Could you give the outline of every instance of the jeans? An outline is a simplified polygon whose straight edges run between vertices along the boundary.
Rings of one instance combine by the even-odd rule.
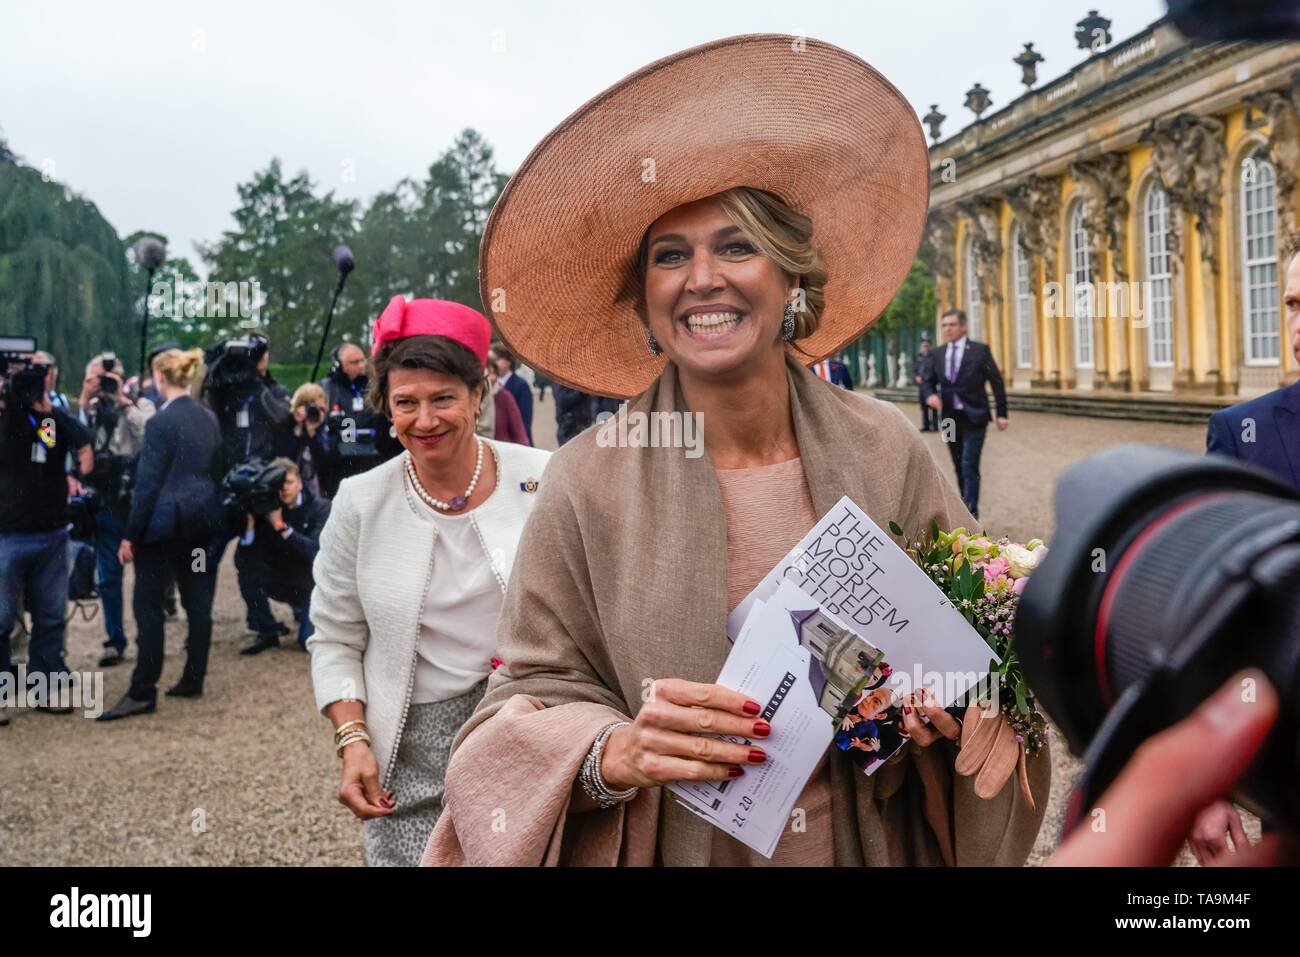
[[[175,579],[181,603],[186,612],[188,631],[183,681],[201,686],[205,678],[211,640],[214,567],[210,553],[201,564],[195,559],[195,550],[204,550],[209,543],[162,542],[135,547],[135,581],[133,597],[133,609],[138,629],[138,660],[132,675],[129,695],[136,700],[154,701],[164,659],[165,618],[164,597],[169,581]]]
[[[987,425],[977,427],[970,424],[963,411],[949,409],[948,413],[955,425],[953,440],[949,443],[949,449],[957,475],[959,492],[964,503],[972,516],[978,518],[978,502],[980,490],[980,462]]]
[[[96,526],[94,542],[97,573],[97,587],[102,603],[106,636],[105,647],[125,651],[128,644],[124,628],[123,569],[117,555],[122,538],[124,523],[113,510],[98,502],[94,514]]]
[[[40,674],[55,678],[67,672],[63,658],[69,579],[67,529],[61,528],[53,531],[25,533],[0,532],[0,671],[12,671],[10,639],[17,620],[19,600],[24,597],[32,622],[27,669],[29,675]]]

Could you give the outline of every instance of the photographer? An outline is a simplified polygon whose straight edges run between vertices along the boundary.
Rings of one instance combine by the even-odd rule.
[[[261,333],[252,333],[245,338],[224,341],[210,348],[205,355],[208,371],[202,386],[203,398],[216,415],[222,433],[224,464],[227,469],[257,458],[268,460],[274,457],[289,433],[292,422],[289,392],[269,374],[269,339]]]
[[[396,454],[401,448],[390,438],[388,421],[372,407],[367,397],[368,382],[366,355],[356,344],[344,342],[333,349],[330,373],[319,383],[325,395],[326,429],[322,440],[329,456],[321,461],[320,480],[321,492],[332,499],[343,479],[365,472]]]
[[[29,677],[43,675],[47,689],[57,686],[67,671],[63,656],[69,581],[67,515],[70,479],[66,468],[69,458],[84,476],[92,473],[93,459],[88,432],[73,416],[52,404],[46,385],[49,366],[34,361],[30,353],[0,352],[0,640],[0,671],[13,673],[9,640],[18,616],[18,602],[24,596],[33,621],[27,668]],[[64,702],[51,700],[48,692],[38,695],[37,710],[63,714],[71,710]]]
[[[202,388],[203,399],[217,416],[222,439],[223,471],[257,460],[269,461],[293,445],[291,395],[269,375],[269,339],[259,331],[245,337],[223,341],[206,350],[205,359],[208,369]],[[237,563],[240,591],[246,606],[246,623],[249,630],[259,634],[288,631],[272,616],[265,594],[257,583],[245,578]],[[213,546],[214,575],[229,541],[243,530],[246,514],[240,513],[228,516]]]
[[[330,513],[330,502],[305,488],[298,466],[288,458],[277,458],[268,467],[282,473],[273,501],[250,502],[251,511],[236,554],[236,563],[243,575],[260,580],[269,598],[290,605],[298,622],[298,641],[302,650],[313,631],[309,616],[310,597],[313,586],[312,565],[319,547],[318,538]],[[239,653],[253,655],[279,645],[278,634],[260,635]]]
[[[328,455],[326,450],[324,425],[327,400],[323,389],[315,383],[305,383],[294,392],[292,404],[294,442],[283,454],[297,464],[303,485],[315,496],[321,497],[320,474]]]
[[[117,555],[130,509],[130,500],[137,461],[143,444],[145,425],[155,411],[155,405],[147,398],[133,399],[127,394],[116,355],[105,353],[89,361],[78,404],[80,422],[88,428],[92,439],[94,470],[84,483],[89,493],[86,497],[93,518],[98,590],[102,601],[106,636],[104,652],[98,663],[101,668],[122,662],[127,644],[123,621],[122,567]]]

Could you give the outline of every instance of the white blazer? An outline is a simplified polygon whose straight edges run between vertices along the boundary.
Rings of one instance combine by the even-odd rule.
[[[409,706],[414,679],[421,615],[432,575],[437,526],[419,513],[422,506],[404,481],[405,452],[390,461],[342,482],[321,537],[313,572],[315,584],[309,613],[316,632],[308,641],[316,704],[321,709],[338,700],[355,699],[365,703],[367,727],[382,774],[381,787],[387,784]],[[497,451],[498,485],[486,502],[468,513],[484,549],[484,556],[503,585],[508,582],[522,529],[537,497],[536,489],[551,453],[543,450],[485,439]]]

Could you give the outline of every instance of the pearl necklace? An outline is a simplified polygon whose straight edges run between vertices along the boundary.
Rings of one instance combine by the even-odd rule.
[[[475,435],[477,450],[476,465],[470,482],[464,493],[453,498],[450,503],[441,501],[427,492],[420,481],[411,454],[407,452],[406,470],[415,492],[427,504],[436,509],[444,511],[460,510],[465,508],[476,487],[482,470],[484,443],[480,436]]]

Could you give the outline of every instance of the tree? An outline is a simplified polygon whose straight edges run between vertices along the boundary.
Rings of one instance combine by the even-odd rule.
[[[116,233],[94,204],[56,182],[46,181],[38,171],[20,164],[8,146],[0,144],[0,334],[36,336],[39,347],[53,353],[64,372],[62,383],[78,382],[85,362],[99,351],[110,350],[129,357],[132,326],[125,251]]]
[[[273,159],[267,168],[237,187],[241,205],[234,211],[237,229],[225,232],[217,243],[199,249],[209,268],[209,282],[259,284],[261,308],[258,325],[271,337],[273,355],[278,361],[303,362],[314,358],[324,316],[332,296],[335,274],[328,255],[335,245],[352,241],[356,231],[357,203],[335,199],[332,192],[318,197],[305,171],[286,181],[278,159]],[[210,320],[217,336],[247,332],[251,315]]]

